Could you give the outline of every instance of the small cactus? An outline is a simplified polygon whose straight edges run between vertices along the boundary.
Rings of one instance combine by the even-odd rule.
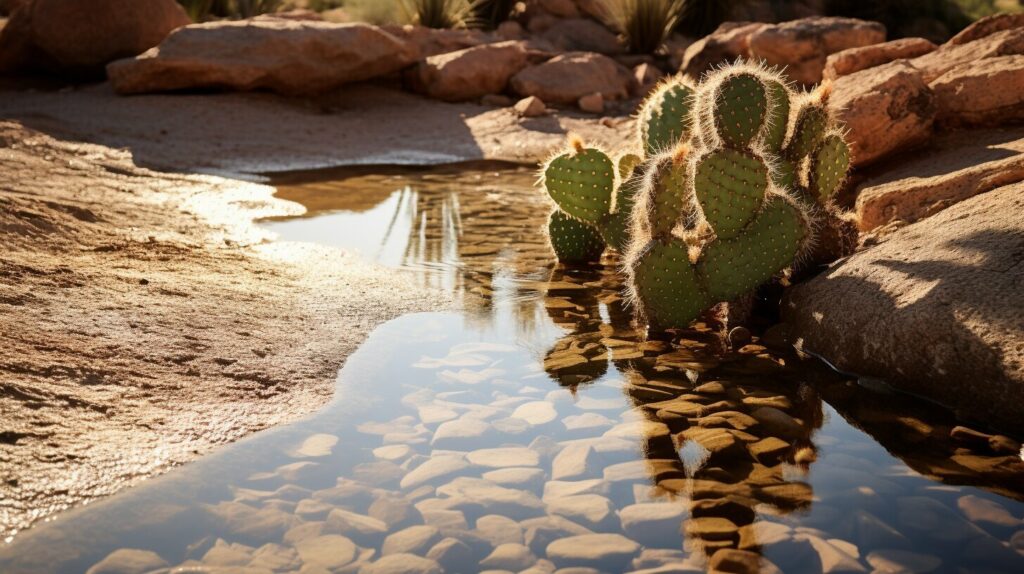
[[[796,97],[779,74],[754,66],[736,65],[711,74],[697,90],[692,125],[700,126],[689,140],[678,143],[673,151],[648,161],[650,171],[635,201],[632,240],[625,263],[632,302],[652,330],[686,326],[704,310],[721,301],[729,301],[745,295],[793,263],[812,239],[814,212],[842,186],[849,164],[849,150],[826,108],[827,89],[805,97],[791,114]]]

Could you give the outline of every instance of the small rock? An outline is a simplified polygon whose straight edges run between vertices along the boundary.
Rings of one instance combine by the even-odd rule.
[[[389,535],[385,539],[381,547],[381,555],[400,554],[409,554],[424,555],[435,544],[440,541],[442,537],[438,528],[426,525],[418,525],[407,528]]]
[[[543,555],[548,545],[557,540],[568,537],[589,534],[593,534],[590,530],[562,517],[549,515],[544,517],[531,519],[523,521],[520,525],[525,529],[524,542],[536,555]]]
[[[446,571],[459,571],[470,566],[474,558],[474,553],[470,547],[456,538],[448,537],[435,544],[428,552],[426,557],[437,562]]]
[[[558,413],[552,404],[546,401],[534,401],[518,406],[511,416],[517,418],[524,420],[532,426],[542,426],[552,422],[558,417]],[[517,112],[522,102],[521,100],[516,106]]]
[[[412,470],[405,474],[400,483],[401,489],[410,490],[426,484],[434,484],[441,483],[450,477],[461,473],[471,465],[459,455],[437,455],[430,458]]]
[[[635,80],[629,70],[614,60],[600,54],[585,52],[572,52],[560,55],[544,63],[524,69],[513,77],[510,83],[514,92],[523,96],[537,96],[545,102],[560,104],[576,104],[581,97],[599,92],[605,100],[619,100],[628,98],[635,88]]]
[[[170,565],[158,555],[151,551],[135,549],[120,549],[113,552],[88,570],[86,574],[144,574],[151,571],[165,568]]]
[[[459,477],[449,483],[438,488],[437,493],[442,496],[453,498],[453,508],[462,509],[479,509],[486,513],[500,514],[514,519],[529,518],[543,513],[544,504],[531,493],[502,487],[486,480],[466,477]]]
[[[413,453],[413,449],[408,445],[396,444],[394,445],[389,445],[376,448],[372,451],[374,456],[382,460],[393,462],[398,462],[405,459]]]
[[[581,97],[577,102],[580,109],[585,112],[596,114],[600,114],[604,112],[604,101],[603,96],[599,93],[593,93]]]
[[[506,468],[487,472],[482,475],[483,479],[488,480],[496,484],[507,487],[533,491],[541,489],[545,479],[545,474],[543,470],[539,468]]]
[[[431,445],[438,449],[455,450],[464,449],[475,444],[494,433],[493,427],[485,421],[465,417],[443,423],[435,430]]]
[[[480,562],[480,566],[485,568],[511,571],[518,572],[532,566],[537,560],[528,547],[518,543],[505,543],[496,547],[493,552]]]
[[[753,457],[763,464],[770,466],[777,464],[781,459],[790,449],[790,444],[782,440],[775,437],[769,437],[748,445],[748,449]]]
[[[515,104],[514,109],[519,116],[526,117],[537,117],[547,113],[547,109],[545,103],[539,98],[534,96],[530,96],[520,100]]]
[[[692,518],[684,524],[687,535],[713,541],[738,539],[738,528],[734,523],[727,519],[719,517],[701,517],[697,518]]]
[[[754,574],[762,572],[762,557],[758,553],[747,551],[727,548],[717,551],[711,558],[709,562],[709,571],[735,574]]]
[[[589,529],[596,531],[608,531],[615,522],[615,507],[608,498],[595,494],[584,494],[546,499],[548,511],[552,514],[560,515]]]
[[[791,416],[780,409],[765,406],[757,408],[751,411],[750,415],[757,420],[767,433],[774,436],[789,439],[798,438],[805,433],[804,426]]]
[[[475,527],[477,534],[491,542],[493,546],[513,543],[518,544],[523,542],[524,538],[524,533],[523,529],[518,522],[503,516],[493,515],[486,515],[477,519]]]
[[[432,56],[420,62],[412,75],[414,88],[430,97],[447,101],[464,101],[476,99],[489,94],[497,94],[504,91],[510,78],[527,65],[527,53],[522,44],[516,41],[509,41],[477,46],[463,50]]]
[[[202,561],[205,565],[226,567],[231,566],[244,566],[249,564],[253,557],[254,548],[239,544],[230,544],[219,538],[214,546],[204,554]]]
[[[551,480],[573,480],[591,477],[598,469],[598,462],[594,449],[588,445],[582,444],[575,444],[562,449],[552,462]]]
[[[647,547],[668,548],[679,548],[682,542],[681,537],[681,526],[688,516],[685,506],[677,502],[659,502],[655,503],[634,504],[624,507],[618,512],[623,532],[631,539]]]
[[[901,550],[886,549],[871,552],[867,557],[868,563],[880,574],[928,573],[938,569],[942,563],[941,559],[936,556]]]
[[[538,453],[531,449],[523,447],[506,447],[502,448],[481,449],[470,452],[467,456],[468,461],[475,465],[490,468],[529,467],[535,467],[539,465],[540,461]]]
[[[1010,528],[1020,526],[1022,521],[1013,516],[1006,508],[997,502],[974,495],[967,495],[958,499],[957,506],[969,520],[975,523],[985,523],[997,526]]]
[[[640,546],[635,542],[619,534],[586,534],[588,535],[573,536],[554,541],[547,548],[547,557],[560,568],[573,566],[592,567],[607,571],[622,571],[639,552]]]
[[[295,548],[303,562],[307,566],[316,565],[329,570],[340,568],[352,562],[356,557],[357,547],[348,538],[338,535],[324,535],[319,537],[303,540],[297,543]]]
[[[367,513],[371,517],[383,521],[390,531],[421,523],[423,518],[412,503],[408,500],[391,495],[383,495],[376,499],[369,507]]]
[[[430,559],[408,554],[392,554],[381,558],[375,562],[369,564],[359,570],[359,574],[442,574],[442,567],[435,561]]]
[[[382,520],[348,511],[337,507],[329,513],[322,532],[342,535],[352,540],[361,546],[370,547],[377,547],[388,532],[388,527]]]

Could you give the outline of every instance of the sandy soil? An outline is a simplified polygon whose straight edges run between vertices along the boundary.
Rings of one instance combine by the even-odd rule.
[[[579,131],[591,140],[614,144],[629,132],[628,119],[603,120],[553,116],[521,121],[508,111],[436,103],[380,87],[356,87],[316,102],[256,94],[216,94],[119,98],[104,84],[81,89],[0,92],[0,265],[0,497],[0,540],[66,507],[109,494],[257,430],[303,417],[331,399],[335,372],[375,325],[404,313],[452,306],[447,294],[426,292],[389,271],[368,265],[340,251],[299,244],[270,243],[252,219],[301,212],[299,205],[273,199],[271,187],[243,181],[260,172],[362,163],[428,163],[486,158],[532,162],[563,143],[566,130]],[[195,171],[233,176],[184,175]]]

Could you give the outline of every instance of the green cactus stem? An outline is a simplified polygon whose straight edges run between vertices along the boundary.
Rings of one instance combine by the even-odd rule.
[[[687,137],[691,128],[691,111],[693,104],[694,89],[684,78],[677,76],[660,84],[649,96],[641,107],[638,120],[638,126],[640,130],[640,138],[645,153],[650,156],[672,149],[676,144]]]
[[[609,157],[603,151],[593,148],[582,148],[581,144],[571,152],[560,155],[549,161],[544,170],[544,184],[551,197],[562,211],[572,217],[595,225],[610,211],[615,179],[615,169]]]
[[[559,260],[565,263],[576,264],[598,261],[606,246],[598,230],[584,222],[572,218],[561,211],[554,210],[549,218],[548,231],[551,244]]]

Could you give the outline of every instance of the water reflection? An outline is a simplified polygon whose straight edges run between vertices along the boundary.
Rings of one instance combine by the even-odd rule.
[[[869,391],[812,363],[764,347],[756,336],[740,349],[724,349],[718,324],[698,324],[675,341],[647,340],[625,309],[614,258],[581,270],[555,267],[540,231],[548,209],[532,188],[532,172],[487,170],[363,173],[325,184],[294,175],[280,195],[304,201],[311,210],[304,218],[270,224],[283,238],[338,244],[463,296],[466,313],[409,315],[384,326],[345,364],[333,404],[309,420],[251,437],[150,483],[23,533],[0,552],[0,573],[82,572],[126,547],[181,572],[215,572],[232,568],[255,572],[375,572],[398,566],[426,571],[473,572],[486,570],[553,572],[556,568],[597,567],[599,571],[727,572],[1024,571],[1024,467],[990,439],[959,431],[950,413],[907,397]]]

